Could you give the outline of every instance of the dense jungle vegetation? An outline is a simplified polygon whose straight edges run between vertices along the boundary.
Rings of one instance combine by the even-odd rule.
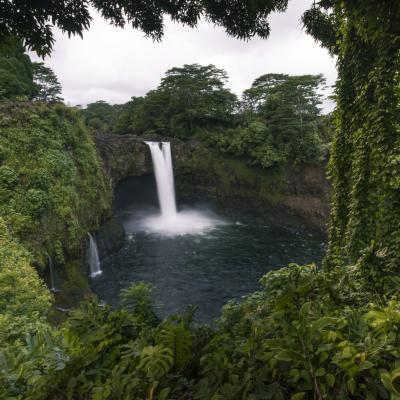
[[[251,88],[247,89],[240,100],[224,86],[228,78],[225,71],[218,69],[212,65],[204,66],[194,64],[168,70],[157,89],[151,91],[143,97],[134,97],[126,104],[111,105],[101,100],[90,104],[81,111],[89,129],[96,133],[134,134],[151,137],[175,137],[185,140],[194,138],[201,141],[210,147],[243,160],[250,165],[257,165],[265,168],[290,164],[312,163],[318,164],[325,158],[332,135],[332,119],[330,115],[321,115],[322,90],[325,82],[322,76],[291,76],[283,74],[266,74],[255,80]]]
[[[9,399],[326,399],[400,399],[400,301],[399,297],[400,163],[400,3],[389,0],[338,1],[319,0],[303,14],[305,30],[337,57],[339,77],[336,87],[335,133],[330,151],[329,174],[332,186],[332,208],[329,226],[329,245],[323,267],[291,265],[262,277],[263,289],[240,302],[227,304],[214,328],[192,323],[193,310],[190,306],[184,314],[159,321],[155,315],[149,286],[141,282],[121,292],[121,309],[114,310],[92,298],[82,303],[57,327],[47,321],[53,298],[39,276],[48,253],[69,271],[76,267],[87,231],[97,225],[109,206],[109,192],[88,130],[118,131],[117,126],[129,127],[131,133],[195,135],[225,151],[266,167],[279,163],[304,161],[297,147],[302,146],[308,157],[321,158],[329,137],[329,122],[319,114],[317,89],[323,82],[319,76],[294,77],[278,74],[261,76],[246,92],[240,105],[224,86],[226,74],[212,66],[186,66],[169,70],[157,89],[120,107],[95,102],[84,110],[71,109],[60,103],[58,80],[43,64],[33,66],[16,37],[40,54],[50,53],[54,39],[49,21],[71,34],[79,34],[90,25],[88,2],[118,27],[127,22],[158,39],[162,35],[164,14],[193,27],[201,14],[236,37],[269,36],[268,14],[287,9],[287,0],[255,2],[201,1],[108,2],[94,1],[50,2],[32,7],[28,1],[0,2],[0,398]],[[198,79],[189,82],[211,90],[183,105],[184,96],[173,97],[174,90],[185,90],[186,78],[195,73]],[[108,118],[96,122],[100,113]],[[143,119],[138,121],[138,110],[142,110]],[[215,100],[218,107],[206,108]]]

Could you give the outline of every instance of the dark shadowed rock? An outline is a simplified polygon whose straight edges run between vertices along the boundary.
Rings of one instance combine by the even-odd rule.
[[[143,139],[137,136],[130,135],[96,134],[94,137],[95,145],[103,162],[103,166],[110,181],[113,188],[122,179],[128,176],[138,176],[150,172],[152,169],[150,157],[147,147]]]
[[[98,244],[98,247],[100,258],[104,258],[110,255],[119,251],[122,247],[124,243],[125,236],[125,232],[122,224],[118,222],[115,218],[110,218],[102,225],[96,236]]]

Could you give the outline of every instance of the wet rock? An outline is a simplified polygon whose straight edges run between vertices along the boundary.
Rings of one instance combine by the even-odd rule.
[[[113,188],[119,181],[128,176],[139,176],[152,171],[151,158],[143,138],[133,135],[96,134],[95,133],[94,138],[95,144],[102,161],[105,172]]]
[[[125,239],[125,232],[123,226],[114,218],[110,218],[103,224],[99,230],[96,235],[96,239],[98,247],[100,259],[102,259],[110,255],[119,251],[123,247]]]

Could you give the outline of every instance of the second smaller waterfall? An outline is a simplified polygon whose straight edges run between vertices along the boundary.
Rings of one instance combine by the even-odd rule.
[[[100,263],[97,245],[94,239],[90,233],[88,233],[89,239],[89,246],[88,261],[90,268],[90,276],[93,278],[103,273],[100,267]]]
[[[53,291],[51,292],[56,293],[60,291],[60,290],[55,287],[55,283],[54,270],[53,261],[51,257],[49,255],[48,258],[49,271],[50,279],[50,291]]]

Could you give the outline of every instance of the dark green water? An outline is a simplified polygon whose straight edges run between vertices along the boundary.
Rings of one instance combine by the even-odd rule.
[[[235,220],[229,220],[202,234],[168,237],[141,231],[136,222],[148,213],[154,212],[155,194],[151,183],[138,179],[124,182],[116,193],[116,216],[124,225],[127,232],[123,248],[117,253],[103,260],[102,265],[103,274],[92,281],[92,288],[105,302],[118,306],[118,292],[132,282],[143,281],[152,283],[155,287],[154,295],[160,317],[170,314],[182,312],[188,304],[198,305],[196,319],[200,322],[209,322],[220,315],[220,309],[229,299],[238,299],[260,288],[259,279],[267,272],[293,262],[301,264],[313,261],[319,263],[323,254],[323,244],[324,238],[314,232],[267,225],[261,221],[242,217]]]

